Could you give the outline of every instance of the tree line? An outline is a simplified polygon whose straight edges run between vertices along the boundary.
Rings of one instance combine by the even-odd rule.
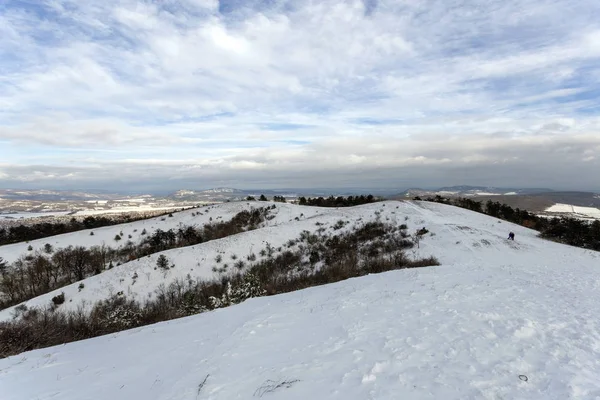
[[[369,195],[351,196],[346,197],[340,196],[336,197],[332,196],[325,198],[324,197],[312,198],[301,197],[297,200],[299,205],[303,205],[323,207],[343,207],[356,206],[376,202],[382,199],[376,198],[370,194]]]
[[[42,222],[29,225],[21,225],[6,227],[0,227],[0,245],[10,244],[35,240],[57,235],[74,232],[82,230],[91,229],[133,222],[149,218],[147,215],[137,215],[123,214],[116,216],[109,217],[101,216],[89,216],[80,220],[74,217],[68,222]],[[165,215],[168,213],[162,213],[158,215]]]
[[[82,246],[71,246],[55,250],[49,244],[44,246],[44,250],[22,256],[11,265],[0,257],[0,309],[14,305],[100,273],[122,263],[138,259],[162,251],[206,242],[257,228],[267,217],[270,210],[274,209],[275,205],[271,206],[242,211],[228,221],[211,223],[201,227],[185,226],[165,231],[159,229],[150,234],[144,234],[145,238],[138,244],[129,241],[120,247],[114,248],[105,245],[86,248]]]

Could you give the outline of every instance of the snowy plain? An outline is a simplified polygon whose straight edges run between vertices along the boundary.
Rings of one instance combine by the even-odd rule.
[[[425,227],[431,232],[424,238],[414,256],[435,255],[442,266],[387,272],[278,296],[247,300],[242,304],[199,315],[60,346],[29,352],[0,360],[0,398],[4,400],[47,399],[135,399],[154,400],[221,399],[600,399],[600,325],[598,291],[600,287],[600,253],[540,240],[536,232],[480,214],[442,204],[392,201],[339,210],[277,205],[278,214],[268,227],[227,238],[164,253],[177,264],[171,274],[210,274],[210,258],[219,252],[244,254],[259,249],[267,241],[276,246],[304,229],[316,229],[315,221],[330,224],[340,219],[368,221],[376,217],[375,211],[383,221],[408,224],[410,230]],[[122,265],[88,280],[79,300],[90,301],[106,292],[110,283],[116,291],[120,277],[139,271],[139,279],[128,295],[146,297],[156,277],[141,280],[153,257]],[[210,212],[225,214],[231,205],[222,205]],[[509,230],[517,233],[515,242],[505,240]],[[301,212],[306,219],[294,220]]]
[[[559,215],[566,214],[574,218],[587,219],[600,219],[600,209],[593,207],[588,207],[576,206],[568,204],[557,203],[550,207],[545,210],[545,212]]]

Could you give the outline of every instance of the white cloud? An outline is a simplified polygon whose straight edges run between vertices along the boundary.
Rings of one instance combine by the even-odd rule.
[[[258,185],[272,177],[286,187],[286,177],[297,184],[339,184],[352,180],[347,171],[354,171],[357,185],[378,182],[391,184],[411,170],[416,184],[426,186],[435,182],[488,179],[511,184],[511,178],[536,185],[540,174],[519,169],[534,163],[562,170],[547,179],[559,187],[572,185],[577,179],[583,186],[599,188],[591,176],[586,182],[577,171],[586,170],[598,163],[598,102],[600,67],[600,25],[594,17],[600,10],[598,1],[540,0],[417,2],[378,1],[374,9],[360,1],[286,2],[224,2],[195,0],[154,2],[129,0],[104,2],[51,0],[11,3],[0,10],[0,155],[6,164],[0,168],[0,186],[22,181],[95,180],[86,170],[119,171],[126,164],[136,173],[119,173],[122,179],[195,178],[210,185],[210,180],[238,179],[241,186],[253,174]],[[48,176],[34,171],[51,171]]]

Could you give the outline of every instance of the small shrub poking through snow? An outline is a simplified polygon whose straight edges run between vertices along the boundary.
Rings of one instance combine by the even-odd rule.
[[[53,297],[51,301],[54,306],[58,306],[64,303],[65,301],[65,295],[63,291],[61,294]]]
[[[44,249],[45,253],[50,254],[54,251],[53,247],[50,243],[46,243],[44,246]]]
[[[162,270],[165,271],[169,269],[169,261],[167,257],[163,254],[161,254],[157,259],[156,266]]]

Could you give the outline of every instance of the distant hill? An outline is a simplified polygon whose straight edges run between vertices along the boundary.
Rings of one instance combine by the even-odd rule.
[[[505,188],[478,186],[473,186],[462,185],[458,186],[443,187],[438,189],[429,189],[411,188],[401,193],[396,197],[400,197],[431,196],[439,195],[450,196],[458,196],[463,197],[467,196],[514,195],[541,194],[553,192],[553,189],[541,188]]]
[[[535,212],[541,212],[556,204],[567,204],[584,207],[600,207],[600,194],[591,192],[571,191],[555,191],[551,189],[543,188],[505,188],[474,186],[451,186],[432,190],[416,188],[410,189],[391,197],[393,199],[411,199],[418,196],[422,198],[433,197],[438,195],[444,197],[465,197],[474,198],[483,202],[490,200],[509,205],[514,208],[520,208]]]

